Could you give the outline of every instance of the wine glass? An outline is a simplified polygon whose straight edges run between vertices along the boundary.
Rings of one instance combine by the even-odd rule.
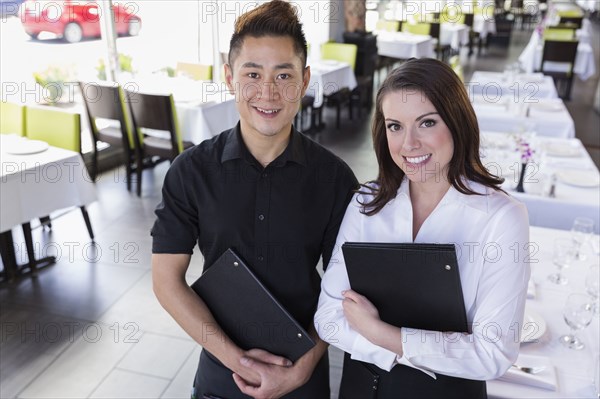
[[[569,266],[574,258],[575,251],[572,240],[567,239],[557,239],[554,243],[553,263],[557,266],[559,272],[549,275],[548,278],[552,283],[560,285],[564,285],[568,283],[568,279],[561,274],[562,269]]]
[[[587,292],[594,300],[592,304],[592,308],[595,315],[598,316],[599,314],[599,308],[600,284],[600,265],[592,265],[590,268],[585,280],[586,290]]]
[[[583,245],[591,236],[593,232],[594,222],[592,219],[583,217],[577,217],[574,221],[571,229],[571,233],[572,239],[576,246],[575,258],[578,260],[586,260],[587,257],[581,253],[581,249]]]
[[[580,350],[585,347],[584,343],[575,335],[575,332],[583,329],[589,325],[593,317],[593,312],[589,296],[582,294],[571,294],[568,298],[563,310],[563,314],[565,322],[570,328],[570,333],[562,336],[558,339],[561,343],[571,349]]]

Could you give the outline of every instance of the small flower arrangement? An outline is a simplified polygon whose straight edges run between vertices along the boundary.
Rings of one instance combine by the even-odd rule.
[[[118,55],[119,64],[120,72],[126,72],[132,74],[135,72],[133,66],[132,57],[126,54],[120,53]],[[105,64],[104,59],[100,59],[96,67],[97,75],[98,79],[103,80],[107,80],[106,68]]]
[[[520,152],[521,163],[525,164],[532,160],[534,153],[535,155],[535,150],[531,146],[529,142],[522,136],[515,137],[516,145],[515,151]]]
[[[42,88],[42,97],[47,103],[54,104],[60,101],[71,101],[72,98],[71,93],[67,93],[67,83],[73,82],[75,73],[70,68],[52,65],[42,71],[34,72],[33,75],[35,82]]]

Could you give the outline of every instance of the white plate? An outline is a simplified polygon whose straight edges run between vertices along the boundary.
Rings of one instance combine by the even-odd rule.
[[[581,153],[581,149],[568,144],[552,143],[547,143],[545,146],[545,150],[547,155],[557,157],[578,157]]]
[[[555,102],[542,102],[538,103],[534,103],[530,104],[530,108],[536,110],[536,111],[549,112],[553,112],[562,111],[563,109],[563,104]]]
[[[546,331],[547,327],[545,320],[538,314],[526,308],[525,311],[522,329],[521,334],[521,343],[534,342],[541,338]]]
[[[49,148],[49,144],[47,142],[36,140],[23,140],[10,146],[4,150],[6,153],[16,155],[23,155],[39,153],[45,151]]]
[[[568,171],[560,171],[556,173],[557,179],[563,183],[579,187],[589,188],[598,187],[600,184],[600,176],[597,174],[599,173],[582,171],[578,170]]]

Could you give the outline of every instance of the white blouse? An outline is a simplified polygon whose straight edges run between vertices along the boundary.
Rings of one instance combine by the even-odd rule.
[[[314,322],[320,338],[350,354],[353,359],[371,363],[387,371],[398,363],[419,369],[436,378],[434,373],[476,380],[494,379],[503,374],[516,359],[519,349],[520,335],[530,271],[529,262],[529,227],[526,206],[507,195],[473,182],[468,183],[471,189],[485,195],[465,195],[451,187],[434,210],[423,223],[414,242],[419,243],[455,243],[467,317],[472,326],[472,334],[428,331],[402,327],[403,357],[373,344],[350,327],[343,313],[341,292],[350,288],[348,277],[341,247],[345,242],[412,242],[412,206],[410,201],[408,181],[406,177],[396,196],[373,217],[360,213],[362,203],[372,200],[372,195],[356,194],[348,207],[338,235],[334,253],[322,281],[322,289]],[[372,271],[376,273],[377,264]]]

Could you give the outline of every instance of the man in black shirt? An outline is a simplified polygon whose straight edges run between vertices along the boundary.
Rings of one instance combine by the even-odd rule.
[[[163,200],[156,210],[157,220],[152,230],[153,242],[152,270],[154,290],[161,304],[193,339],[203,347],[194,386],[196,397],[213,396],[231,399],[248,397],[329,398],[328,362],[325,345],[314,332],[312,321],[319,295],[320,279],[315,268],[321,255],[326,266],[331,258],[338,229],[357,181],[349,167],[337,157],[293,129],[292,122],[310,79],[310,71],[306,64],[306,41],[296,14],[289,3],[275,0],[243,15],[238,19],[230,45],[229,62],[225,67],[227,84],[235,93],[240,122],[237,126],[181,154],[168,171],[163,188]],[[209,267],[230,246],[247,261],[256,275],[298,322],[311,333],[318,344],[294,363],[260,349],[239,348],[220,328],[204,302],[188,287],[184,278],[196,240],[205,259],[205,267]]]

